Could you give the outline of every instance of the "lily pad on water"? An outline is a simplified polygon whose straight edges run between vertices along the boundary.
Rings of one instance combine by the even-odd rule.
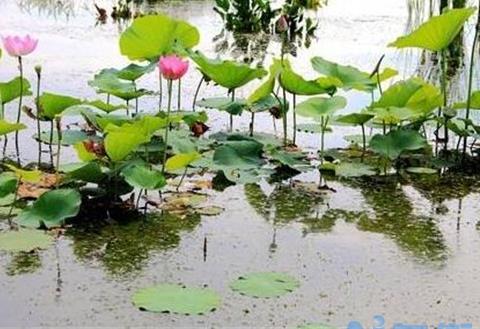
[[[221,305],[221,298],[213,290],[206,288],[191,288],[173,284],[161,284],[153,287],[141,289],[134,294],[132,298],[133,304],[141,310],[153,312],[172,313],[187,315],[195,314],[196,315],[203,314],[214,311]]]
[[[46,249],[53,243],[54,239],[49,235],[42,231],[34,230],[20,230],[18,231],[9,231],[0,233],[0,250],[11,252],[30,252],[37,249]]]
[[[417,131],[400,129],[389,132],[387,135],[382,135],[378,134],[373,137],[370,142],[370,147],[377,153],[391,160],[394,160],[400,156],[402,152],[418,150],[426,147],[428,144],[424,137],[420,135]]]
[[[337,165],[335,167],[335,173],[337,176],[346,177],[352,177],[372,176],[376,174],[376,173],[375,169],[368,165],[360,163],[352,163],[344,162]]]
[[[438,170],[432,168],[420,167],[410,167],[406,169],[407,172],[413,174],[418,174],[423,175],[421,174],[428,175],[437,174],[438,172]]]
[[[42,194],[33,204],[22,211],[16,219],[19,224],[23,226],[37,228],[43,226],[49,228],[62,226],[66,219],[76,216],[80,210],[81,200],[81,196],[76,190],[70,189],[57,189]]]
[[[251,297],[266,298],[278,297],[291,292],[300,286],[300,283],[293,277],[285,273],[271,272],[261,272],[259,273],[253,273],[242,276],[230,284],[231,289],[240,293]]]
[[[215,151],[213,159],[215,165],[219,166],[221,168],[246,169],[251,169],[260,167],[263,163],[261,158],[262,150],[262,144],[256,142],[243,140],[245,141],[229,141],[218,147]]]

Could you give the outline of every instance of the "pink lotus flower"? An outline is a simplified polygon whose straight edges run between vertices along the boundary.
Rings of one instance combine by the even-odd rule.
[[[188,61],[184,61],[179,57],[175,55],[171,55],[167,56],[160,57],[159,66],[160,71],[164,78],[171,80],[176,80],[182,78],[188,70],[189,65]]]
[[[31,38],[29,34],[24,37],[16,36],[10,36],[2,37],[2,41],[5,49],[10,56],[16,57],[20,57],[25,56],[33,52],[36,48],[38,43],[38,39]]]

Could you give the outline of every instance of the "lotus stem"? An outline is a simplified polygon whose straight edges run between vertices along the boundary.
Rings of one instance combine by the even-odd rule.
[[[470,117],[471,103],[471,96],[473,84],[474,65],[475,53],[480,32],[480,4],[479,2],[477,22],[475,29],[474,39],[471,51],[469,74],[468,89],[466,107],[466,129],[468,129],[468,121]],[[467,145],[467,141],[468,137],[465,136],[463,145],[462,156],[464,160],[466,153]]]
[[[20,79],[20,93],[18,105],[17,118],[16,123],[19,124],[21,119],[22,108],[23,98],[23,63],[22,58],[20,55],[18,58],[19,67]],[[18,129],[15,133],[15,145],[17,157],[17,161],[20,162],[20,158],[19,139],[19,131]]]
[[[139,104],[138,97],[135,97],[135,114],[138,114],[138,106]],[[137,92],[137,88],[135,83],[134,86],[135,93]]]
[[[167,124],[165,129],[164,142],[165,146],[164,147],[164,152],[162,168],[162,174],[166,173],[165,172],[165,168],[167,159],[168,139],[170,126],[170,113],[171,109],[172,93],[172,88],[173,82],[172,80],[168,80],[168,96],[167,117]]]
[[[197,86],[196,91],[194,97],[192,107],[194,113],[196,108],[196,103],[199,93],[201,87],[203,82],[205,79],[203,75],[202,74],[202,78],[200,80],[199,84]]]
[[[129,116],[130,115],[129,108],[129,100],[126,100],[126,115]]]
[[[233,130],[233,114],[230,114],[230,132],[234,131]],[[231,94],[232,92],[231,101],[234,102],[235,100],[235,89],[232,89]]]
[[[288,127],[287,117],[288,107],[286,99],[286,91],[283,87],[282,89],[283,95],[283,115],[282,117],[283,121],[284,139],[284,146],[286,147],[288,143],[288,136],[287,125]]]
[[[296,145],[296,141],[297,125],[296,107],[296,94],[293,94],[293,144]]]
[[[11,229],[13,229],[14,228],[13,223],[11,218],[13,211],[13,209],[18,198],[18,192],[20,185],[21,181],[21,177],[18,177],[14,194],[14,198],[10,207],[7,217],[8,223]]]
[[[364,123],[361,124],[362,134],[362,144],[363,142],[362,155],[361,159],[362,163],[364,161],[364,157],[366,152],[366,138],[365,127]]]
[[[321,118],[321,136],[320,155],[320,160],[322,166],[324,162],[324,139],[325,131],[327,123],[323,115]]]
[[[162,79],[162,75],[163,74],[159,73],[159,111],[161,110],[162,106],[163,87]]]
[[[250,136],[253,137],[254,131],[255,114],[256,113],[252,111],[251,114],[250,131]]]
[[[40,115],[41,110],[40,107],[40,95],[41,75],[41,71],[42,70],[38,69],[36,71],[37,75],[37,79],[36,100],[36,105],[37,109],[36,118],[37,129],[38,143],[38,161],[37,166],[40,167],[41,163],[42,152],[41,137]]]
[[[61,126],[61,118],[56,116],[56,120],[57,138],[58,139],[57,144],[56,164],[55,168],[56,172],[56,187],[58,187],[59,181],[60,162],[61,150],[62,133]]]
[[[447,86],[446,65],[447,60],[446,51],[442,49],[441,56],[441,84],[443,95],[443,110],[445,110],[448,103]],[[444,135],[445,141],[444,150],[447,151],[448,149],[449,135],[447,122],[448,124],[448,119],[445,115],[445,113],[443,113],[444,117],[445,117],[444,128]]]
[[[110,102],[110,94],[107,94],[106,102],[109,106]]]
[[[177,184],[176,191],[179,192],[179,190],[184,180],[187,173],[188,167],[186,167],[182,175],[178,185]]]
[[[53,146],[52,148],[53,140],[53,131],[54,129],[53,124],[53,120],[51,120],[50,123],[50,129],[49,144],[50,160],[52,168],[54,163],[53,156]]]
[[[181,79],[182,78],[178,79],[178,86],[177,103],[177,110],[180,111],[181,109]]]

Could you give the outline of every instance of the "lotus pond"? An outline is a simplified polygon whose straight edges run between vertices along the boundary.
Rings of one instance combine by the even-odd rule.
[[[480,324],[480,264],[480,176],[479,167],[480,111],[478,3],[474,1],[350,0],[308,1],[225,1],[143,1],[1,0],[0,49],[0,265],[0,327],[94,326],[335,328],[386,327],[400,323],[439,327],[440,323]]]

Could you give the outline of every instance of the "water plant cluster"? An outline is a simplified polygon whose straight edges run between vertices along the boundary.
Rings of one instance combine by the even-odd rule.
[[[52,229],[93,220],[117,220],[149,211],[196,212],[202,214],[216,214],[222,209],[201,207],[206,196],[197,189],[181,190],[188,176],[196,175],[208,178],[211,185],[220,190],[232,184],[246,184],[252,195],[259,180],[282,181],[304,172],[319,171],[321,178],[332,174],[338,178],[356,181],[370,175],[380,179],[399,173],[415,175],[438,175],[449,171],[474,172],[479,163],[476,141],[480,135],[480,125],[471,119],[471,111],[480,109],[480,91],[474,91],[471,69],[467,100],[453,104],[448,98],[447,59],[445,52],[477,9],[451,9],[432,18],[412,32],[393,41],[389,46],[399,48],[419,48],[438,53],[441,59],[442,77],[439,87],[416,77],[397,81],[387,88],[385,82],[396,77],[397,70],[383,67],[381,58],[371,73],[333,62],[318,56],[311,58],[311,68],[318,76],[311,81],[296,72],[289,56],[283,50],[267,69],[229,60],[209,58],[194,48],[199,44],[200,34],[197,28],[187,22],[162,15],[150,15],[138,18],[122,33],[119,42],[120,50],[132,63],[123,68],[104,68],[88,82],[103,99],[88,99],[42,90],[42,67],[35,67],[36,81],[30,82],[24,77],[23,62],[34,55],[38,40],[32,37],[5,36],[1,55],[18,59],[19,76],[0,83],[0,135],[5,143],[0,178],[0,204],[11,229],[0,234],[0,250],[30,250],[50,244],[50,236],[33,229]],[[182,286],[162,285],[139,291],[132,299],[140,309],[162,312],[201,313],[219,306],[219,297],[207,289],[188,289]],[[291,291],[299,285],[296,280],[278,273],[254,273],[240,278],[230,285],[233,290],[257,297],[270,297]],[[33,137],[38,146],[37,162],[22,164],[18,132],[26,128],[26,119],[35,122],[36,131]],[[325,141],[334,126],[357,126],[359,135],[345,136],[350,145],[342,150],[325,150]],[[202,74],[192,104],[182,102],[182,79],[193,67]],[[372,100],[370,105],[353,113],[341,113],[347,105],[345,94],[352,90],[369,93]],[[259,113],[270,113],[273,125],[281,123],[282,137],[255,132],[255,120]],[[312,156],[299,147],[297,132],[308,132],[320,139],[320,149]],[[224,112],[230,130],[210,132],[208,113],[213,110]],[[226,97],[200,98],[203,84],[214,84],[225,89]],[[137,81],[148,73],[158,75],[158,90],[144,90]],[[245,113],[250,116],[249,131],[235,130],[235,118]],[[71,163],[61,163],[61,154],[67,146],[75,150],[78,160]],[[141,109],[138,99],[159,96],[156,109]],[[247,98],[237,97],[238,90],[261,80]],[[5,112],[17,110],[15,122],[7,121]],[[6,151],[12,142],[17,156],[8,159]],[[73,126],[64,124],[71,117],[80,118],[81,124]],[[314,191],[319,193],[329,189],[322,179]],[[297,116],[306,117],[310,123],[298,125]],[[474,43],[470,65],[475,61]],[[174,92],[178,93],[177,104],[173,104]],[[284,27],[279,33],[289,33]],[[192,305],[184,305],[187,298]]]

